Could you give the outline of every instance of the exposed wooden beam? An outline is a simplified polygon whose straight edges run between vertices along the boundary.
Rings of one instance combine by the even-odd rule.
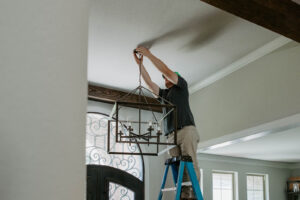
[[[295,2],[291,0],[200,0],[202,1],[233,14],[254,23],[264,27],[285,36],[294,40],[300,43],[300,5]]]
[[[121,91],[107,88],[98,86],[92,85],[89,84],[88,89],[88,99],[90,100],[107,103],[113,104],[117,100],[129,93]],[[139,96],[134,94],[130,94],[121,101],[135,102],[139,102]],[[155,99],[150,97],[146,97],[146,100],[142,97],[140,102],[146,103],[147,99],[147,103],[152,104],[159,104],[159,102]],[[146,110],[151,110],[151,109],[155,112],[162,112],[162,108],[154,106],[150,109],[147,105],[147,107],[143,106],[145,107],[141,107],[141,109]],[[134,106],[133,106],[135,108],[139,108]]]

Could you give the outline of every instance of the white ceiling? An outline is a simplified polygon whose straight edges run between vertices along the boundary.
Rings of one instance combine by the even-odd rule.
[[[179,71],[187,80],[190,86],[199,82],[256,49],[271,41],[279,35],[256,25],[226,13],[197,0],[118,0],[91,0],[91,6],[89,26],[88,81],[103,86],[129,91],[138,85],[138,68],[133,59],[132,54],[133,49],[139,44],[144,44],[150,48],[153,53],[164,61],[169,67],[175,71]],[[161,76],[148,60],[145,60],[145,65],[151,76],[154,81],[163,87],[163,82]]]
[[[203,153],[215,154],[218,155],[247,158],[271,161],[290,162],[300,162],[300,127],[296,127],[298,128],[293,128],[280,132],[270,134],[266,136],[260,138],[234,144],[227,146],[209,150],[207,150]]]

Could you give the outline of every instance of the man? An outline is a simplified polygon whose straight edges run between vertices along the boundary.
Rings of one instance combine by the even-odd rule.
[[[192,157],[194,167],[198,180],[200,179],[200,174],[198,166],[197,159],[196,155],[197,145],[199,141],[199,136],[195,126],[193,115],[190,109],[189,102],[189,98],[188,85],[186,81],[176,72],[171,71],[168,66],[150,52],[147,48],[143,47],[139,47],[134,50],[143,56],[141,59],[142,62],[143,57],[147,57],[162,74],[165,81],[165,85],[168,89],[162,89],[156,84],[152,81],[148,73],[143,65],[141,65],[141,74],[145,82],[151,91],[156,95],[162,97],[177,106],[177,126],[178,130],[177,135],[177,142],[178,146],[170,150],[169,153],[172,156],[179,156],[181,151],[181,155],[188,155]],[[165,133],[170,141],[173,141],[174,135],[174,127],[173,120],[166,118],[164,125]],[[181,198],[184,199],[195,199],[193,195],[192,188],[188,187],[189,188],[183,188]],[[189,181],[188,176],[186,170],[182,181]],[[140,61],[134,52],[134,57],[138,65],[140,65]]]

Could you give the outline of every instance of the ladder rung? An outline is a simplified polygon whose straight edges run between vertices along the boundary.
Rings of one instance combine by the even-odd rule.
[[[191,186],[193,184],[190,182],[182,182],[182,186]]]
[[[176,191],[177,187],[172,187],[170,188],[165,188],[161,190],[162,192],[175,191]],[[184,182],[183,181],[182,186],[190,186],[193,184],[190,182]]]
[[[178,189],[175,187],[171,187],[173,188],[165,188],[161,190],[162,192],[175,191]]]

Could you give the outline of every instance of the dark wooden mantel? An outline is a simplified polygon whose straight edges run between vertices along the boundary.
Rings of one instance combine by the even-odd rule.
[[[300,42],[300,5],[296,1],[300,2],[299,0],[237,0],[200,0],[202,1],[228,12],[259,25],[299,42]]]
[[[111,89],[99,86],[97,86],[89,84],[88,87],[88,99],[94,101],[95,101],[112,104],[116,103],[114,102],[129,93],[126,92],[120,91],[119,90]],[[123,101],[132,102],[138,102],[140,96],[133,94],[121,100]],[[162,112],[162,108],[154,106],[149,109],[148,105],[147,107],[141,107],[141,109],[146,110],[151,110],[151,109],[155,112]],[[155,98],[147,97],[146,96],[147,102],[147,103],[152,104],[159,104],[159,103]],[[146,101],[143,97],[140,102],[146,103]],[[139,107],[135,107],[133,108],[137,108]]]

